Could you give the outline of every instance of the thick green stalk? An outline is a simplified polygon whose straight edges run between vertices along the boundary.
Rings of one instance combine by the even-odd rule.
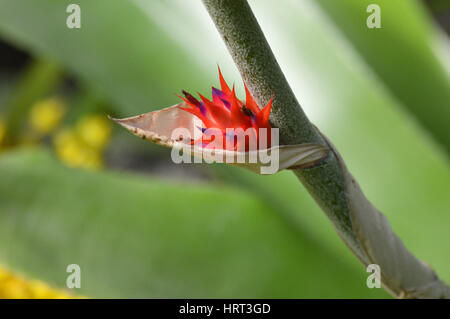
[[[293,171],[328,217],[343,240],[364,265],[377,264],[381,269],[381,279],[386,289],[396,297],[413,298],[450,298],[450,287],[440,280],[433,270],[412,255],[392,230],[387,220],[366,198],[335,148],[308,120],[289,86],[246,0],[202,0],[223,39],[250,91],[259,105],[266,105],[273,93],[274,100],[270,119],[272,126],[280,128],[280,144],[318,143],[328,146],[330,150],[329,156],[317,167]]]
[[[320,143],[326,145],[321,136],[307,118],[285,78],[246,0],[203,0],[205,5],[218,30],[226,44],[247,86],[259,105],[265,105],[274,93],[274,98],[270,120],[273,127],[280,127],[280,144]],[[344,185],[341,171],[334,155],[331,152],[329,157],[319,166],[308,170],[295,170],[294,172],[336,227],[339,233],[354,252],[358,254],[359,249],[358,244],[353,233],[344,191]]]

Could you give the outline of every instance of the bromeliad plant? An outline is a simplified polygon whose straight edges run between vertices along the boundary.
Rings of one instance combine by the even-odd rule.
[[[239,147],[239,143],[232,143],[223,148],[223,141],[234,140],[234,135],[227,135],[226,127],[259,129],[276,127],[280,128],[280,138],[283,142],[281,146],[275,145],[273,137],[265,150],[280,151],[280,169],[291,168],[309,191],[330,220],[341,238],[364,265],[377,264],[381,270],[381,280],[384,287],[394,296],[401,298],[450,298],[450,287],[445,284],[430,267],[412,255],[391,228],[385,216],[368,201],[355,179],[350,173],[339,153],[327,138],[310,123],[293,94],[246,0],[202,0],[219,32],[222,36],[246,84],[246,104],[237,99],[234,90],[230,90],[221,76],[221,90],[213,89],[213,96],[211,101],[200,95],[201,101],[186,92],[182,103],[162,110],[116,121],[134,133],[153,142],[176,148],[189,147],[191,154],[209,157],[212,153],[203,150],[212,150],[220,155],[237,155],[264,151],[260,145],[260,135],[253,136],[259,142],[256,150]],[[260,162],[252,163],[237,163],[249,169],[262,168]],[[184,129],[185,135],[180,138],[179,134],[171,134],[178,128]],[[191,139],[192,134],[200,131],[200,139]],[[267,101],[266,107],[260,108],[256,102]],[[201,128],[195,123],[200,120]],[[270,124],[268,118],[270,112]]]
[[[124,119],[113,119],[118,123],[140,137],[155,143],[173,148],[176,155],[180,150],[189,155],[185,162],[190,162],[190,154],[203,159],[207,162],[222,162],[243,167],[260,174],[271,174],[283,169],[304,168],[316,165],[327,156],[328,152],[327,148],[320,144],[310,143],[291,145],[278,145],[278,129],[272,127],[269,121],[269,117],[274,97],[273,95],[264,107],[259,107],[244,82],[246,97],[245,104],[236,97],[235,88],[230,89],[223,77],[219,67],[219,77],[221,89],[212,87],[212,97],[211,101],[199,93],[200,100],[183,90],[184,97],[180,96],[182,103],[160,110]]]

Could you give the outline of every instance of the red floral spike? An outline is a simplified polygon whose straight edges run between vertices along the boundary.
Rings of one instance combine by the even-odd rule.
[[[260,127],[270,127],[269,121],[269,117],[272,105],[273,99],[273,95],[267,104],[261,111],[256,114],[257,124]]]
[[[246,94],[246,102],[245,106],[249,109],[255,114],[259,112],[260,111],[259,108],[250,93],[245,83],[244,82],[244,86]]]
[[[218,65],[219,78],[221,86],[221,88],[222,92],[226,94],[226,95],[230,95],[231,93],[231,91],[223,77],[219,66]]]
[[[217,104],[210,101],[199,93],[198,93],[204,104],[208,115],[216,124],[216,128],[218,128],[229,127],[230,123],[230,110],[229,110],[222,104]]]
[[[178,96],[190,107],[183,107],[179,106],[179,108],[194,115],[202,121],[205,127],[200,129],[203,137],[192,142],[208,148],[214,140],[214,136],[211,136],[211,132],[221,132],[223,139],[223,148],[227,145],[226,141],[235,140],[231,146],[233,150],[238,149],[239,145],[233,134],[227,134],[227,129],[243,129],[244,131],[253,127],[256,131],[255,137],[259,140],[259,128],[265,128],[270,129],[269,117],[273,100],[273,96],[266,106],[261,110],[251,95],[247,87],[244,82],[246,97],[246,103],[244,104],[236,97],[234,85],[231,91],[222,75],[220,68],[218,67],[221,90],[212,87],[212,101],[199,94],[201,101],[200,101],[187,92],[182,91],[185,97]],[[267,147],[270,147],[270,130],[267,133],[268,138]],[[248,151],[248,146],[244,149]]]
[[[329,154],[329,148],[319,144],[278,145],[278,132],[272,129],[269,121],[274,95],[263,109],[259,107],[251,95],[244,82],[246,98],[245,104],[236,97],[235,89],[230,90],[219,69],[219,76],[221,84],[221,89],[212,87],[212,99],[207,98],[200,94],[198,98],[184,91],[180,98],[183,102],[163,109],[121,119],[112,119],[134,134],[149,141],[172,148],[175,152],[170,153],[175,163],[191,163],[191,156],[199,157],[208,162],[223,162],[239,166],[260,174],[272,174],[283,169],[304,168],[311,167],[317,164]],[[258,151],[269,149],[267,154]]]
[[[240,102],[237,98],[235,94],[235,89],[233,85],[233,87],[231,97],[231,120],[232,124],[231,128],[243,128],[244,130],[250,127],[251,127],[251,116],[245,114],[243,110],[242,109],[242,102]]]

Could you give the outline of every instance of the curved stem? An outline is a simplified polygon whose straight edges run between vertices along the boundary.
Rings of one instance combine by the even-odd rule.
[[[265,105],[274,93],[274,98],[270,120],[272,127],[280,127],[280,144],[316,143],[325,144],[321,136],[307,118],[285,78],[246,0],[203,0],[210,15],[227,46],[247,86],[259,105]],[[307,170],[293,170],[319,205],[331,220],[352,250],[357,252],[359,244],[353,234],[347,204],[345,199],[343,179],[336,159],[332,153],[323,164],[315,168]]]
[[[285,78],[246,0],[202,0],[224,41],[250,91],[259,105],[265,105],[273,94],[275,95],[270,119],[272,126],[280,128],[280,142],[284,144],[317,143],[328,145],[332,148],[321,134],[307,118]],[[354,195],[350,196],[349,174],[338,154],[333,150],[329,156],[321,165],[314,168],[303,170],[294,170],[295,174],[328,217],[343,240],[365,266],[378,260],[368,250],[364,236],[355,230],[355,223],[363,223],[357,219],[361,216],[357,210],[361,205],[354,205],[367,199]],[[410,287],[401,287],[390,283],[397,281],[382,275],[383,282],[388,291],[397,296],[408,296]],[[442,291],[449,294],[448,287],[442,282],[442,288],[436,296],[442,296]],[[414,287],[421,290],[425,297],[435,297],[435,294],[429,295],[420,288]],[[372,211],[373,215],[378,217],[379,211]],[[422,264],[419,260],[414,258],[415,262]],[[395,260],[396,256],[390,256]]]

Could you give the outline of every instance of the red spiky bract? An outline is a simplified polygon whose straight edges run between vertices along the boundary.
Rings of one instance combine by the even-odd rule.
[[[194,144],[200,144],[205,148],[214,140],[205,132],[213,130],[221,130],[223,137],[223,144],[225,148],[227,138],[226,133],[226,129],[234,129],[241,128],[245,131],[249,128],[255,128],[258,145],[259,149],[259,129],[263,128],[267,129],[267,147],[271,146],[271,139],[269,117],[273,100],[273,96],[264,108],[260,109],[248,89],[244,82],[246,97],[245,104],[236,97],[234,86],[231,90],[223,77],[219,67],[218,67],[221,90],[212,87],[212,101],[199,94],[200,101],[187,92],[183,91],[184,97],[178,96],[190,107],[178,107],[181,109],[194,115],[202,121],[207,130],[203,130],[202,138],[192,142]],[[237,150],[240,146],[235,142],[231,146],[233,150]],[[248,151],[248,145],[246,145],[246,151]]]

